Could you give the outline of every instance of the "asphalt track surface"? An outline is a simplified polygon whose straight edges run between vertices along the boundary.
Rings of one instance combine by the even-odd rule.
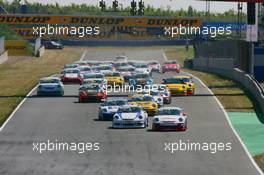
[[[118,130],[109,128],[112,122],[105,122],[97,121],[98,109],[99,103],[78,104],[76,96],[78,93],[78,85],[66,85],[66,89],[65,97],[46,97],[40,98],[35,96],[36,92],[33,93],[18,110],[0,134],[0,175],[41,175],[45,174],[50,175],[173,175],[177,174],[182,175],[255,175],[259,174],[251,162],[239,141],[238,141],[225,118],[224,113],[214,98],[210,95],[209,91],[196,81],[197,87],[196,96],[186,97],[174,97],[171,106],[179,106],[185,109],[188,114],[188,128],[187,132],[152,132],[150,128],[144,129],[126,129]],[[33,150],[32,142],[47,142],[47,140],[55,141],[56,139],[62,142],[100,142],[100,151],[95,151],[87,152],[83,154],[67,151],[47,151],[40,154]],[[232,147],[231,151],[219,151],[213,154],[208,151],[176,151],[172,154],[164,149],[164,144],[170,142],[178,142],[181,140],[184,142],[202,143],[204,142],[211,143],[215,142],[232,143]],[[125,50],[127,56],[131,59],[156,59],[164,62],[162,51],[158,50],[133,51]],[[87,53],[85,59],[99,59],[106,60],[112,58],[123,49],[117,49],[116,51],[94,52]],[[154,75],[156,83],[164,77],[174,75],[174,73],[166,73],[165,75],[159,74]]]

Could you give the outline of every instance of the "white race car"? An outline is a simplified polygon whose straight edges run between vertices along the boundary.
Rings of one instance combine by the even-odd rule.
[[[147,62],[139,62],[141,63],[134,64],[134,68],[135,67],[137,72],[147,73],[151,75],[151,69],[149,67]]]
[[[126,106],[119,107],[117,112],[113,117],[112,127],[115,128],[144,128],[148,126],[148,114],[144,111],[142,107],[133,105],[124,105]]]
[[[160,108],[158,112],[154,117],[153,119],[152,130],[167,130],[182,131],[186,131],[187,129],[187,117],[186,113],[183,112],[183,109],[176,107],[163,107],[165,108]]]
[[[162,107],[164,105],[163,98],[161,94],[158,90],[151,90],[149,93],[153,98],[156,103],[157,103],[159,107]]]

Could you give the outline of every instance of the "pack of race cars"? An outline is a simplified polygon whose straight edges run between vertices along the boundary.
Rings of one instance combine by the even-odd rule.
[[[80,84],[78,99],[79,102],[102,102],[99,107],[98,114],[98,119],[112,121],[112,128],[146,128],[149,124],[149,116],[153,116],[152,125],[152,130],[166,130],[185,131],[187,128],[187,115],[180,107],[164,107],[165,104],[170,104],[172,96],[186,96],[195,94],[195,84],[190,76],[177,75],[169,78],[164,78],[160,84],[155,84],[153,78],[153,72],[164,73],[170,71],[180,73],[180,65],[175,61],[165,61],[162,65],[156,60],[148,61],[128,60],[127,56],[118,56],[112,61],[79,61],[65,65],[60,74],[60,77],[47,77],[40,79],[37,91],[37,96],[55,95],[64,96],[64,85],[68,83],[75,83]],[[110,87],[115,89],[118,86],[126,89],[133,90],[132,96],[124,97],[108,97]],[[138,87],[142,87],[140,91],[137,90]]]

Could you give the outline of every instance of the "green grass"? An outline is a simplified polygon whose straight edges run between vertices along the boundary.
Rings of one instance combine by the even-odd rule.
[[[83,52],[85,48],[79,48],[67,47],[62,50],[47,50],[43,57],[39,58],[31,57],[10,57],[8,61],[0,65],[0,119],[0,127],[17,105],[24,97],[38,82],[39,78],[53,74],[57,73],[60,71],[64,64],[70,63],[74,61],[79,59]]]

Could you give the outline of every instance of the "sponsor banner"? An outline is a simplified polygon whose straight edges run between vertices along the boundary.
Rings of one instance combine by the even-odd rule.
[[[225,28],[230,27],[230,30],[234,31],[241,30],[246,30],[246,25],[248,24],[244,23],[228,22],[204,22],[203,25],[203,27],[217,27],[215,28],[223,27]]]
[[[11,56],[20,56],[27,55],[27,41],[23,40],[5,40],[5,50],[8,50],[8,55]]]
[[[117,40],[128,39],[134,40],[143,39],[154,39],[162,36],[164,32],[164,28],[149,28],[139,27],[119,26],[110,26],[112,27],[108,27],[100,28],[100,33],[97,35],[84,35],[84,37],[80,37],[77,35],[64,34],[62,33],[59,35],[50,35],[46,34],[42,36],[42,39],[69,39],[78,40],[97,39],[101,40],[100,39],[104,40],[105,39],[114,40],[119,39]],[[14,31],[25,39],[35,39],[39,37],[39,36],[34,34],[34,30],[31,28],[15,28]],[[163,36],[163,38],[165,38],[169,39],[169,37]]]
[[[27,24],[54,24],[69,25],[96,26],[110,26],[108,25],[117,26],[128,26],[151,27],[155,27],[176,26],[180,26],[178,25],[187,26],[191,26],[200,27],[202,23],[200,18],[185,18],[163,17],[119,17],[93,16],[65,16],[43,15],[9,15],[3,14],[5,15],[0,15],[0,24],[26,25]]]

